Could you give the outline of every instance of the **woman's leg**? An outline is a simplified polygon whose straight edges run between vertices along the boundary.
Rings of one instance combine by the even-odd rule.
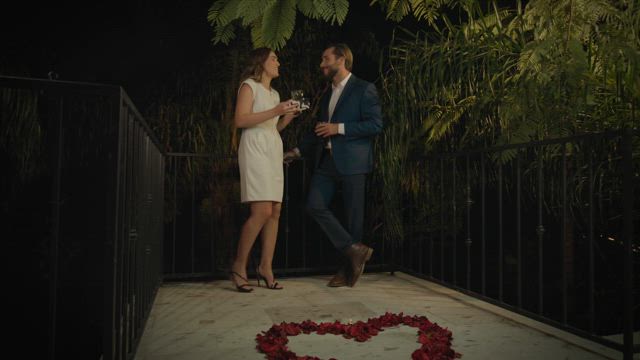
[[[237,253],[231,270],[237,273],[242,277],[247,278],[246,270],[249,254],[257,236],[271,217],[272,215],[272,202],[259,201],[261,202],[252,202],[250,206],[251,214],[242,227],[237,249]]]
[[[281,203],[277,202],[272,202],[271,215],[267,220],[262,230],[261,238],[262,244],[261,258],[258,270],[267,280],[268,284],[272,284],[274,280],[272,269],[272,262],[276,244],[281,207]]]

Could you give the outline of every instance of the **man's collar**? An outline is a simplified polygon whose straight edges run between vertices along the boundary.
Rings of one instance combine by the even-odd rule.
[[[332,83],[332,89],[338,88],[344,88],[344,87],[350,78],[352,74],[350,71],[348,74],[337,86]]]

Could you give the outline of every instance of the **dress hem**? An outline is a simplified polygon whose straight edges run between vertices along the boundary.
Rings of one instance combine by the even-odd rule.
[[[253,199],[251,200],[246,200],[242,201],[241,199],[241,204],[244,204],[254,202],[273,202],[282,203],[282,200],[264,199]]]

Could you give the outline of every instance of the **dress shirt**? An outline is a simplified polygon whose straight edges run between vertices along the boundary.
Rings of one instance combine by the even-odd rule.
[[[328,121],[330,122],[334,111],[341,94],[346,84],[352,75],[349,71],[349,73],[338,85],[332,84],[332,92],[328,108]],[[345,134],[344,123],[338,123],[338,134],[343,135]],[[325,148],[331,149],[331,142],[329,137],[325,144]],[[297,155],[295,156],[301,156],[300,151],[297,147],[291,150]]]
[[[334,112],[337,103],[343,91],[346,84],[351,76],[350,72],[341,82],[336,85],[332,83],[332,92],[329,103],[328,108],[328,118],[330,122]],[[344,128],[344,123],[338,123],[338,133],[342,135],[345,133]],[[331,141],[332,140],[328,139],[325,147],[328,149],[331,149]]]

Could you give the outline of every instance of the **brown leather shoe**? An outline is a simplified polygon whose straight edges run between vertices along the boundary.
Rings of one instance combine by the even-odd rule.
[[[365,263],[372,257],[373,249],[361,243],[357,243],[352,245],[344,251],[350,263],[352,272],[350,277],[349,286],[353,287],[356,283],[363,272]]]
[[[343,264],[339,269],[338,271],[333,277],[327,284],[327,286],[332,287],[337,287],[350,286],[350,282],[348,276],[349,273],[347,264]]]

